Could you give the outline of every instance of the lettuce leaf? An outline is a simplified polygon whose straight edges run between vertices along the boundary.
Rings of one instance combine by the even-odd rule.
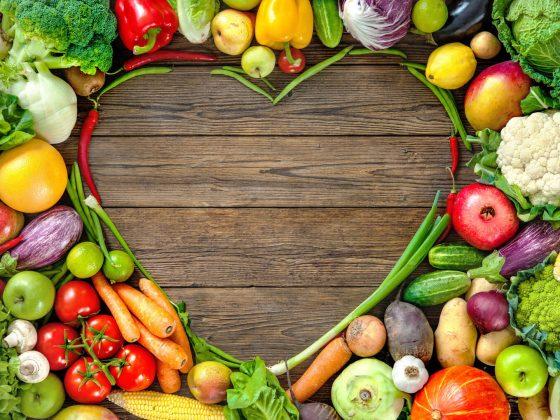
[[[18,97],[6,93],[0,92],[0,151],[8,150],[24,143],[36,136],[33,127],[33,119],[30,111],[22,109],[18,104]]]
[[[532,86],[529,93],[521,102],[521,106],[522,112],[526,115],[539,111],[544,111],[550,109],[560,109],[560,99],[556,98],[552,98],[542,87],[538,86]]]

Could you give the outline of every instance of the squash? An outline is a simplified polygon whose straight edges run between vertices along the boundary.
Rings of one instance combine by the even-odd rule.
[[[507,398],[495,380],[487,373],[479,369],[468,366],[453,366],[439,371],[432,375],[422,390],[417,394],[412,407],[411,420],[437,420],[442,419],[465,420],[481,419],[488,420],[509,420],[510,408]]]

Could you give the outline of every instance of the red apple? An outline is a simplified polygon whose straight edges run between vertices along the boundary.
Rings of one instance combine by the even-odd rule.
[[[16,237],[19,233],[23,227],[24,223],[24,219],[23,214],[15,210],[0,202],[0,245]]]
[[[526,97],[529,92],[531,80],[528,76],[524,74],[519,64],[512,61],[506,61],[489,67],[480,73],[469,85],[465,98],[465,114],[472,127],[477,131],[487,128],[497,131],[501,130],[511,118],[522,115],[520,104],[521,100]]]
[[[478,183],[474,183],[465,187],[457,194],[452,215],[452,221],[455,231],[469,244],[479,249],[487,251],[494,250],[512,238],[518,230],[519,224],[515,207],[504,193],[495,187]]]

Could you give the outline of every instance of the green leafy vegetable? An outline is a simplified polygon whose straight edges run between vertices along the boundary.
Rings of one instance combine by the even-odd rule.
[[[282,420],[299,419],[298,409],[292,404],[278,380],[266,367],[264,361],[257,356],[254,360],[241,364],[238,372],[232,373],[231,378],[233,388],[227,391],[227,405],[225,412],[227,420],[242,419]]]
[[[18,273],[17,268],[17,259],[11,256],[10,253],[7,252],[0,257],[0,277],[5,277],[9,278]]]
[[[542,111],[550,109],[560,109],[560,99],[553,98],[549,95],[545,91],[542,87],[538,86],[532,86],[529,93],[521,102],[521,108],[524,114],[527,115],[538,111]]]
[[[22,144],[33,138],[35,134],[33,127],[33,119],[30,111],[22,109],[18,104],[18,97],[6,93],[0,92],[0,150],[5,151]]]

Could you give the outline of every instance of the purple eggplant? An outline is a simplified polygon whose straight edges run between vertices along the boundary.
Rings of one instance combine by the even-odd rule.
[[[59,205],[41,214],[30,222],[20,233],[22,240],[18,245],[11,249],[9,253],[12,259],[17,260],[17,270],[38,269],[54,263],[61,259],[72,246],[78,241],[82,234],[83,227],[83,223],[77,212],[73,209],[67,206]]]

